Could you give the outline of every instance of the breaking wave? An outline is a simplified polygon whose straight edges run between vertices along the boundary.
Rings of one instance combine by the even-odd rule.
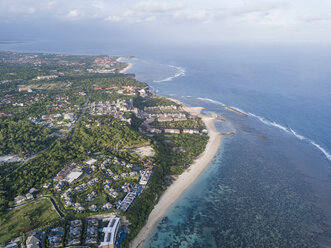
[[[304,140],[307,139],[303,136],[297,133],[292,129],[290,127],[290,130],[294,136],[301,140]]]
[[[286,132],[287,133],[291,134],[300,140],[305,141],[313,145],[323,153],[330,162],[331,160],[331,154],[328,153],[323,147],[316,143],[312,140],[304,136],[299,134],[294,130],[291,128],[286,127],[273,121],[269,121],[262,117],[251,113],[248,113],[248,115],[256,118],[262,122],[267,125],[276,127]]]
[[[313,145],[321,151],[328,159],[329,160],[331,161],[331,154],[330,154],[322,147],[318,144],[313,141],[310,141],[312,145]]]
[[[329,161],[331,161],[331,154],[327,152],[324,148],[312,140],[304,136],[299,134],[294,130],[292,128],[286,127],[280,124],[273,121],[268,120],[265,118],[258,115],[256,115],[250,112],[247,112],[243,110],[236,107],[229,106],[229,107],[247,115],[253,117],[257,119],[261,122],[269,126],[275,127],[287,133],[292,135],[302,141],[305,141],[316,147],[318,149],[324,154]],[[227,106],[221,102],[212,99],[199,97],[198,99],[203,101],[212,103],[224,106]]]
[[[207,98],[199,97],[196,99],[203,101],[212,103],[224,106],[227,106],[223,103],[212,99]]]
[[[273,126],[282,130],[287,133],[291,134],[300,140],[305,141],[311,144],[321,151],[326,157],[330,162],[331,160],[331,154],[328,153],[323,147],[316,143],[312,140],[304,136],[299,134],[294,130],[291,128],[286,127],[273,121],[266,120],[266,119],[260,116],[250,113],[248,113],[248,115],[256,118],[266,125]]]
[[[164,82],[171,81],[175,78],[182,76],[185,76],[186,70],[184,68],[177,66],[172,65],[168,65],[168,66],[177,70],[177,73],[176,71],[175,75],[162,79],[158,80],[154,80],[152,81],[157,83],[160,82]]]
[[[269,126],[272,126],[282,130],[288,133],[290,133],[294,134],[294,133],[290,131],[287,127],[283,126],[282,125],[277,123],[273,121],[266,120],[266,119],[262,117],[249,112],[250,113],[245,113],[248,115],[256,118],[263,123]]]

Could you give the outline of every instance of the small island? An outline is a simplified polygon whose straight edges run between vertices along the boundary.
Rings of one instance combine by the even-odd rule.
[[[59,54],[21,53],[0,51],[0,244],[14,247],[36,245],[40,247],[61,247],[82,245],[92,247],[104,247],[119,244],[123,247],[137,247],[146,237],[156,223],[163,217],[165,212],[196,179],[213,158],[220,144],[221,136],[213,125],[217,115],[201,115],[201,108],[190,108],[177,101],[154,94],[146,83],[137,81],[133,74],[124,74],[131,65],[121,62],[120,57],[103,55],[94,56]]]

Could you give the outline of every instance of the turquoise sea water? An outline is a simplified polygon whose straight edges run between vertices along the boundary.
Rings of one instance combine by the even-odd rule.
[[[133,66],[129,72],[135,73],[138,79],[148,82],[154,90],[160,94],[178,99],[191,106],[202,106],[211,111],[224,115],[227,121],[217,124],[217,128],[222,131],[233,131],[237,134],[233,137],[225,137],[217,155],[214,160],[201,176],[167,213],[167,221],[160,222],[143,247],[331,247],[331,72],[329,68],[331,60],[331,48],[319,46],[224,45],[205,47],[170,47],[166,48],[140,47],[131,48],[111,46],[106,43],[101,44],[39,43],[0,45],[0,49],[28,51],[60,52],[90,54],[104,54],[135,55],[139,57],[132,60]],[[249,117],[243,117],[223,109],[224,105],[235,107],[247,113]]]

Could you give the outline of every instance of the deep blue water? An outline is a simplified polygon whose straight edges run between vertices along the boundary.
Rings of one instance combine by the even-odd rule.
[[[0,49],[85,54],[134,55],[139,57],[130,61],[134,64],[130,72],[135,73],[138,79],[148,82],[155,91],[162,95],[174,97],[189,105],[205,107],[207,111],[214,111],[226,117],[226,122],[216,124],[221,131],[235,131],[235,137],[225,137],[217,156],[199,179],[167,213],[168,222],[158,225],[143,247],[331,247],[331,97],[331,47],[311,45],[229,45],[190,47],[172,47],[162,48],[150,46],[125,47],[111,45],[107,43],[45,43],[32,42],[23,44],[0,45]],[[243,117],[223,109],[224,104],[235,107],[247,113],[249,117]]]

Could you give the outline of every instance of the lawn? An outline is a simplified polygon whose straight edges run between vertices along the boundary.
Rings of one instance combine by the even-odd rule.
[[[23,232],[26,233],[34,229],[50,224],[59,218],[59,217],[55,211],[51,209],[51,204],[49,200],[45,199],[30,203],[26,205],[10,211],[0,216],[0,244],[1,244],[21,235]]]

